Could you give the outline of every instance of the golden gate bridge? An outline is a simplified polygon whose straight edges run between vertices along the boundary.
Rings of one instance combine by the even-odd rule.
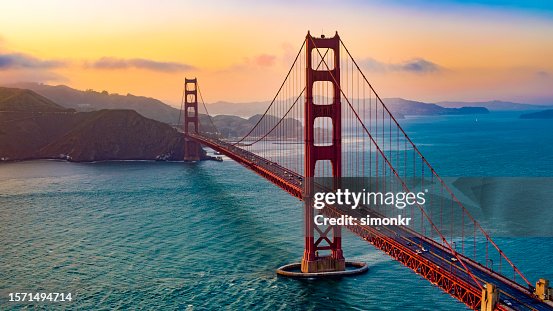
[[[185,137],[185,161],[199,161],[202,145],[209,147],[243,165],[304,202],[305,247],[298,274],[280,270],[283,275],[309,276],[331,275],[349,270],[342,249],[341,226],[319,226],[313,220],[319,212],[328,217],[352,216],[359,219],[369,215],[380,218],[395,216],[399,212],[412,218],[408,226],[372,226],[355,223],[343,226],[471,308],[485,310],[553,310],[553,303],[549,300],[552,291],[547,280],[540,279],[534,286],[506,255],[437,173],[406,133],[378,95],[337,33],[332,37],[314,37],[308,33],[276,94],[264,112],[246,134],[238,138],[222,138],[208,113],[196,79],[185,79],[182,112],[184,116],[183,130]],[[367,205],[354,209],[331,205],[319,210],[313,208],[313,196],[317,189],[337,189],[348,182],[359,188],[377,192],[428,192],[425,204],[413,204],[402,210],[395,210],[381,204]],[[201,118],[198,109],[198,94],[205,110],[206,118]]]

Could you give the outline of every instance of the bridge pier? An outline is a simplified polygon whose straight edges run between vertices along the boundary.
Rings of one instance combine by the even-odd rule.
[[[321,228],[315,224],[314,220],[315,214],[315,210],[312,197],[305,197],[304,202],[305,214],[304,218],[305,226],[305,247],[303,257],[301,263],[301,271],[304,273],[317,273],[335,271],[344,271],[346,268],[346,263],[341,246],[341,226],[332,226],[325,228]],[[313,192],[314,181],[310,181],[306,187],[309,192]],[[319,252],[331,250],[329,255],[320,255]],[[315,233],[319,234],[317,240],[315,240]],[[328,236],[332,231],[332,237]],[[326,245],[322,244],[326,241]]]
[[[499,291],[496,286],[490,283],[487,283],[486,286],[482,290],[481,307],[481,311],[494,311],[496,308],[497,304],[499,300]]]
[[[185,86],[184,84],[185,91],[184,116],[184,131],[185,135],[184,152],[184,161],[196,161],[200,160],[201,150],[201,145],[187,136],[191,132],[198,134],[199,129],[198,104],[197,99],[197,78],[189,79],[185,78]],[[189,128],[192,126],[192,130]]]
[[[553,289],[549,285],[549,280],[541,278],[538,282],[536,282],[535,292],[534,293],[539,299],[543,301],[552,300],[553,296]]]
[[[185,141],[184,146],[185,150],[184,152],[184,156],[183,160],[188,162],[199,161],[200,159],[201,151],[202,149],[200,144],[186,137],[185,136]]]
[[[301,271],[305,273],[312,273],[334,271],[343,271],[346,269],[345,262],[345,258],[332,258],[332,256],[318,256],[313,260],[310,261],[304,257],[302,260],[301,267]]]

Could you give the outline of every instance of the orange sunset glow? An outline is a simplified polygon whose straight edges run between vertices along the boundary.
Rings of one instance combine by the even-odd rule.
[[[346,1],[337,6],[333,1],[269,1],[265,2],[247,1],[164,1],[160,2],[134,1],[13,1],[4,3],[0,20],[0,85],[28,81],[67,85],[79,89],[105,90],[123,94],[130,93],[158,98],[172,105],[178,105],[184,77],[199,77],[203,89],[208,90],[207,102],[220,100],[238,102],[267,100],[271,98],[290,65],[308,30],[317,35],[339,32],[364,71],[383,97],[400,97],[429,101],[452,100],[509,100],[547,105],[553,100],[553,20],[551,12],[546,9],[525,9],[456,1],[449,1],[425,7],[413,3],[373,1]]]

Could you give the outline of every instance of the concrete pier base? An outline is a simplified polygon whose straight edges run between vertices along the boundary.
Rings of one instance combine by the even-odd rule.
[[[310,272],[301,272],[302,263],[294,263],[282,266],[276,270],[277,274],[281,276],[289,277],[294,278],[326,278],[339,277],[359,275],[359,274],[366,273],[369,269],[367,264],[362,262],[345,262],[345,270],[337,271]]]
[[[342,271],[346,269],[345,263],[345,259],[335,259],[330,256],[326,256],[322,257],[318,257],[312,261],[308,261],[302,258],[301,267],[301,271],[305,273],[330,272],[331,271]]]

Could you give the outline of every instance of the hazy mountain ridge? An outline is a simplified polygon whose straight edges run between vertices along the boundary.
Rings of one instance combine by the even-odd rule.
[[[22,84],[36,89],[44,95],[38,94],[32,90],[0,87],[0,158],[15,160],[46,158],[65,158],[77,161],[158,159],[181,160],[184,152],[183,135],[166,123],[175,123],[183,118],[179,116],[180,111],[155,99],[141,96],[110,94],[106,92],[81,91],[65,86],[51,86],[33,83]],[[205,115],[200,114],[200,131],[214,133],[213,124],[224,137],[241,137],[247,134],[259,120],[269,103],[259,102],[233,104],[226,102],[220,102],[209,105],[209,110],[214,116],[211,120]],[[479,114],[490,113],[486,107],[443,107],[439,105],[396,98],[388,98],[383,101],[397,119],[407,115],[436,115]],[[256,130],[250,133],[250,137],[262,137],[274,126],[274,131],[266,135],[269,139],[278,136],[294,139],[304,130],[299,120],[288,118],[279,123],[279,117],[268,115],[260,123]],[[534,106],[507,102],[492,101],[479,103],[502,108],[516,108]],[[549,118],[553,113],[553,109],[533,114],[521,115],[521,118]],[[376,109],[367,102],[363,105],[359,103],[360,113],[372,112]],[[73,108],[67,108],[55,102],[52,98],[58,98]],[[444,102],[450,106],[470,104],[466,102]],[[236,116],[253,111],[260,111],[246,118]],[[234,115],[220,114],[221,111],[229,111]],[[118,108],[109,110],[103,107]]]
[[[100,92],[91,90],[82,91],[63,85],[54,86],[36,83],[27,82],[13,84],[9,86],[33,90],[47,99],[62,106],[80,111],[90,111],[104,109],[133,109],[145,117],[170,124],[176,124],[179,120],[179,109],[166,104],[154,98],[129,94],[125,95],[113,94],[104,91]],[[405,115],[444,115],[467,114],[478,114],[487,113],[484,109],[491,111],[521,111],[542,110],[553,106],[543,106],[497,100],[469,102],[465,101],[443,101],[434,103],[396,98],[384,98],[383,101],[397,118],[401,118]],[[226,101],[219,101],[207,105],[211,115],[232,115],[247,118],[264,112],[271,101],[260,101],[240,103],[234,103]],[[368,105],[369,100],[365,98],[365,104]],[[362,102],[363,98],[358,100]]]
[[[130,94],[125,95],[111,94],[105,91],[99,92],[91,90],[82,91],[74,89],[64,85],[53,86],[44,84],[32,83],[16,83],[9,86],[25,89],[29,89],[64,107],[71,108],[81,112],[105,109],[131,109],[148,118],[169,124],[173,124],[178,121],[180,111],[154,98],[141,96],[137,96]]]
[[[446,101],[435,103],[444,107],[455,108],[459,108],[465,106],[475,106],[484,107],[491,111],[517,111],[542,110],[545,108],[553,107],[553,105],[550,106],[546,105],[537,105],[520,103],[504,101],[495,100],[491,101],[474,102],[452,101]]]
[[[453,108],[445,107],[435,104],[397,98],[385,98],[383,101],[393,114],[398,118],[402,118],[407,115],[445,115],[468,114],[479,114],[490,113],[486,107],[478,107],[474,105]],[[228,103],[230,102],[219,101],[208,105],[208,109],[211,115],[235,115],[246,118],[258,114],[262,114],[271,102]],[[368,112],[369,106],[369,99],[365,99],[365,108]],[[363,99],[359,99],[360,107],[362,106]],[[352,101],[357,105],[357,98]],[[372,110],[375,107],[373,98]]]
[[[12,85],[19,87],[30,89],[50,100],[60,105],[80,111],[88,111],[104,109],[133,109],[145,117],[170,124],[174,124],[183,119],[179,117],[179,109],[166,104],[159,100],[153,98],[129,94],[125,95],[112,94],[90,90],[83,91],[74,89],[64,85],[53,86],[35,83],[18,83]],[[383,98],[384,102],[397,119],[407,115],[444,115],[467,114],[482,114],[491,111],[516,110],[541,110],[549,107],[502,101],[484,101],[478,102],[446,101],[433,103],[397,98]],[[262,101],[239,103],[233,103],[226,101],[220,101],[206,105],[211,115],[233,115],[245,118],[264,113],[271,101]],[[365,104],[367,107],[370,99],[365,99]],[[355,103],[358,99],[352,99]],[[364,100],[359,98],[360,103]]]

